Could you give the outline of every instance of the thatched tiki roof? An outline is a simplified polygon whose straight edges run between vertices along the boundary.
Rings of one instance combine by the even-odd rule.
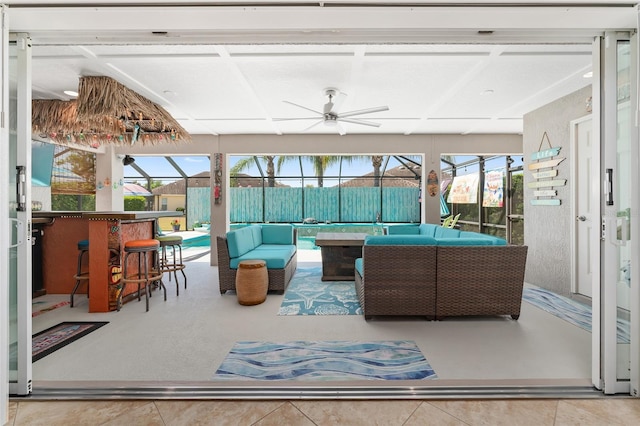
[[[70,142],[87,145],[100,144],[109,139],[115,143],[125,143],[130,141],[124,137],[127,130],[122,127],[116,118],[101,117],[96,120],[79,120],[77,113],[77,101],[45,100],[32,100],[32,132],[36,135],[49,138],[60,143],[66,143]],[[117,139],[122,135],[121,141]]]
[[[104,143],[120,144],[178,142],[190,141],[190,136],[171,115],[158,105],[129,89],[110,77],[80,77],[78,98],[74,101],[46,100],[34,100],[32,107],[32,125],[34,134],[45,135],[58,142],[64,143],[71,142],[89,145],[98,145]]]

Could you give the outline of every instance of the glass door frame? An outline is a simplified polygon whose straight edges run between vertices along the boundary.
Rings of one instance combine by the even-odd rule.
[[[8,405],[9,383],[8,369],[9,361],[9,353],[7,349],[9,344],[9,293],[8,289],[9,283],[9,264],[8,259],[10,235],[8,191],[0,196],[0,246],[1,250],[0,261],[0,300],[2,304],[0,308],[0,324],[4,324],[0,329],[0,364],[0,417],[0,423],[4,424],[8,419]],[[0,85],[0,188],[9,188],[9,133],[8,124],[6,119],[9,105],[8,74],[8,27],[6,23],[6,6],[0,6],[0,74],[1,78]]]
[[[17,258],[16,283],[8,283],[16,286],[17,306],[17,371],[14,377],[9,377],[9,394],[14,395],[29,395],[32,390],[32,243],[31,229],[32,225],[31,210],[31,56],[31,41],[27,34],[19,33],[9,33],[7,48],[11,45],[16,46],[16,81],[8,83],[15,88],[15,100],[9,100],[8,114],[6,114],[10,130],[15,132],[16,144],[15,155],[16,166],[24,166],[22,179],[24,182],[22,196],[23,205],[18,209],[18,205],[9,206],[9,213],[16,211],[14,222],[11,226],[15,228],[16,241],[9,242],[16,245],[14,254]],[[12,186],[17,187],[18,177],[14,174]],[[16,170],[8,170],[7,173],[17,173]],[[10,80],[7,72],[6,80]]]
[[[607,32],[601,40],[601,74],[599,79],[602,90],[593,93],[600,93],[600,129],[601,141],[599,154],[601,155],[598,182],[598,209],[601,213],[600,252],[600,280],[594,280],[594,295],[599,295],[599,305],[594,298],[593,326],[594,349],[597,341],[599,353],[594,353],[594,371],[596,358],[599,358],[599,387],[606,394],[624,393],[639,396],[638,377],[640,366],[638,358],[639,344],[639,322],[638,263],[630,263],[630,343],[627,350],[617,342],[618,296],[617,284],[620,271],[618,252],[619,246],[626,243],[622,237],[618,238],[618,228],[626,228],[626,222],[618,217],[622,197],[613,186],[617,184],[621,170],[618,160],[618,137],[621,133],[619,127],[618,100],[618,43],[626,42],[630,43],[629,98],[631,116],[629,134],[630,158],[638,164],[638,110],[637,106],[638,74],[637,64],[638,56],[637,35],[619,32]],[[631,210],[629,239],[630,259],[638,261],[640,252],[638,244],[639,234],[637,224],[640,193],[631,189],[628,201]],[[638,167],[631,167],[629,188],[637,188],[640,183]],[[629,378],[619,376],[619,362],[629,362]],[[601,311],[596,316],[597,306]],[[600,327],[596,333],[596,324]]]

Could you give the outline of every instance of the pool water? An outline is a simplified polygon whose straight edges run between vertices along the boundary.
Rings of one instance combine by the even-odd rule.
[[[298,249],[303,250],[318,250],[321,248],[317,246],[315,244],[315,237],[309,237],[303,236],[298,238],[297,245]]]
[[[211,245],[210,240],[210,235],[204,233],[204,235],[193,238],[183,240],[183,248],[187,249],[191,247],[208,247]],[[298,249],[305,250],[318,250],[321,248],[315,245],[315,236],[310,237],[308,236],[298,237]]]
[[[196,247],[210,247],[211,245],[210,238],[210,234],[202,234],[204,235],[194,237],[194,238],[183,239],[183,248]]]
[[[364,233],[372,235],[379,235],[383,234],[383,229],[384,225],[380,223],[321,223],[317,224],[294,224],[298,232],[298,237],[306,237],[310,236],[315,237],[318,232],[350,233]]]
[[[298,249],[305,250],[318,250],[321,248],[315,245],[315,237],[318,232],[341,232],[339,233],[353,232],[366,233],[372,235],[381,235],[383,232],[383,224],[374,224],[368,223],[364,224],[352,223],[341,223],[339,224],[292,224],[298,230]],[[206,247],[210,246],[210,234],[204,234],[202,236],[198,236],[183,240],[183,248],[196,247]],[[236,229],[245,226],[245,224],[233,224],[230,229]]]

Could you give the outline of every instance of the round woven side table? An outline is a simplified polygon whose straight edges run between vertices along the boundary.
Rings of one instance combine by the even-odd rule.
[[[236,291],[239,305],[255,305],[263,303],[266,299],[268,287],[268,274],[265,260],[245,260],[240,262],[239,261],[236,278]]]

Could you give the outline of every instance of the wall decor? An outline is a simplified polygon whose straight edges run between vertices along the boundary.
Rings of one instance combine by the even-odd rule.
[[[214,153],[214,192],[213,190],[214,197],[214,204],[220,204],[222,197],[221,191],[222,183],[222,153]]]
[[[427,191],[431,197],[434,197],[438,192],[438,181],[439,183],[437,172],[436,174],[435,170],[431,170],[428,175],[427,182]]]
[[[503,207],[504,199],[503,194],[504,190],[503,185],[504,173],[500,170],[495,171],[489,171],[485,173],[484,184],[483,198],[482,207]]]
[[[447,199],[447,203],[469,204],[473,204],[477,203],[477,198],[479,178],[478,172],[470,175],[455,176],[453,180],[452,186]]]
[[[555,168],[566,158],[558,156],[562,147],[553,147],[550,142],[546,130],[543,135],[537,152],[533,152],[530,157],[532,162],[528,165],[528,169],[532,172],[532,177],[536,180],[527,184],[528,188],[533,189],[533,199],[530,200],[530,204],[536,206],[557,206],[561,205],[561,200],[557,198],[557,190],[552,188],[566,186],[567,179],[558,179],[559,170]],[[546,139],[549,148],[543,149],[543,145]]]

